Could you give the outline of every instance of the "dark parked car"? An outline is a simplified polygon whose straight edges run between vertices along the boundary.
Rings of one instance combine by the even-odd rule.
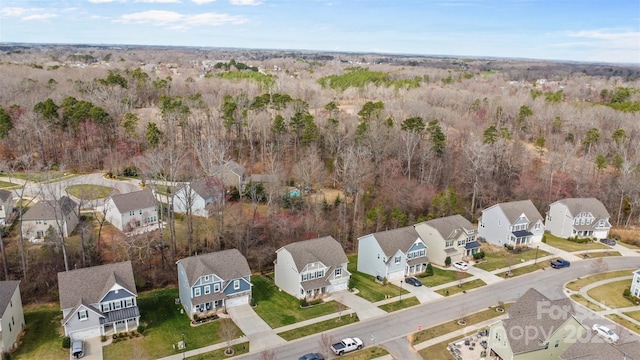
[[[325,359],[323,355],[319,353],[309,353],[300,357],[299,360],[323,360]]]
[[[423,285],[417,278],[413,277],[408,277],[406,278],[405,279],[405,283],[418,287]]]
[[[608,238],[602,238],[604,239],[600,239],[600,242],[607,245],[612,246],[616,245],[616,241],[614,239]]]
[[[562,259],[558,259],[556,260],[552,260],[551,263],[551,267],[557,269],[566,267],[570,267],[570,262],[566,260]]]

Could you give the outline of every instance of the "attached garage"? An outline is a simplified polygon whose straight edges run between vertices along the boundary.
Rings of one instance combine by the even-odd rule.
[[[68,335],[72,341],[75,340],[83,340],[89,338],[97,337],[101,336],[101,332],[100,327],[92,327],[94,328],[90,328],[72,332]]]
[[[248,304],[249,304],[249,297],[250,296],[246,295],[244,296],[240,296],[226,299],[225,302],[226,307],[228,308],[241,305]]]

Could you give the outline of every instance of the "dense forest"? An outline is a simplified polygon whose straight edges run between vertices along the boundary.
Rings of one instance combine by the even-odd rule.
[[[482,209],[499,202],[531,199],[543,215],[551,202],[567,197],[598,197],[608,209],[615,227],[634,227],[640,222],[640,66],[632,65],[569,63],[529,60],[428,57],[340,53],[318,53],[224,49],[35,45],[0,46],[0,170],[6,173],[60,172],[83,173],[100,171],[116,176],[133,176],[143,181],[191,181],[211,174],[218,166],[232,160],[244,166],[248,174],[266,174],[278,179],[277,186],[250,183],[242,189],[231,189],[219,215],[205,220],[172,214],[170,203],[163,206],[168,232],[134,237],[103,231],[98,214],[84,218],[96,229],[68,252],[71,264],[88,265],[131,258],[139,272],[139,289],[176,283],[174,261],[190,254],[236,247],[248,258],[254,271],[269,271],[275,250],[289,242],[331,234],[350,252],[355,251],[358,236],[457,213],[475,222]],[[55,274],[66,269],[57,246],[43,246],[29,253],[15,226],[6,235],[5,276],[24,281],[28,299],[56,298]],[[323,189],[333,189],[339,196],[316,200]],[[287,186],[300,188],[303,196],[291,197]]]

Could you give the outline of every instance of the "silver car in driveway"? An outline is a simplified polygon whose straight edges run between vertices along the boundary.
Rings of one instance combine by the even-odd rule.
[[[74,340],[72,343],[71,348],[71,352],[72,358],[77,359],[84,357],[84,350],[85,352],[84,345],[84,341],[82,340]]]

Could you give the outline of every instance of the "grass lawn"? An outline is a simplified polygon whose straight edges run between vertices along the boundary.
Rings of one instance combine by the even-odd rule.
[[[587,250],[602,249],[608,249],[609,247],[605,245],[598,242],[590,241],[586,243],[582,244],[556,237],[550,234],[545,234],[546,240],[547,245],[561,249],[570,252],[583,251]]]
[[[226,347],[225,349],[221,349],[210,352],[203,354],[186,358],[192,360],[219,360],[231,358],[224,354]],[[234,350],[234,355],[239,355],[244,354],[249,352],[249,342],[239,344],[231,346]]]
[[[381,347],[375,346],[341,356],[340,358],[344,360],[366,360],[375,359],[389,354],[387,350]]]
[[[254,286],[252,292],[257,305],[254,310],[270,327],[275,328],[337,312],[346,308],[335,300],[319,305],[312,306],[302,309],[299,300],[283,291],[279,291],[277,287],[264,277],[254,275],[251,280]]]
[[[93,200],[105,198],[110,194],[113,188],[105,186],[85,184],[80,184],[76,185],[71,185],[65,189],[70,195],[74,196],[83,200]]]
[[[412,296],[405,299],[402,299],[402,301],[397,301],[386,304],[379,306],[379,308],[387,312],[392,312],[400,310],[405,308],[414,306],[420,304],[419,300],[414,296]]]
[[[542,261],[538,261],[537,264],[526,265],[526,266],[515,268],[512,269],[509,277],[513,277],[521,275],[526,274],[542,269],[550,268],[550,260],[546,260]],[[503,272],[497,273],[496,275],[504,278],[509,271],[508,270]]]
[[[434,266],[433,268],[434,272],[434,276],[420,276],[419,280],[424,284],[422,285],[431,287],[455,281],[460,279],[460,277],[464,278],[472,276],[465,272],[461,272],[454,270],[447,270],[439,268]]]
[[[215,321],[195,327],[190,327],[190,321],[186,315],[181,313],[181,306],[174,303],[174,299],[179,297],[179,289],[169,288],[140,294],[138,300],[141,316],[141,321],[146,327],[143,337],[122,341],[103,347],[104,359],[122,359],[121,354],[136,354],[135,358],[145,358],[154,359],[180,353],[172,346],[182,340],[182,332],[183,332],[188,351],[224,341],[218,335],[219,322]],[[241,331],[236,327],[238,336],[242,335]]]
[[[617,251],[603,251],[601,252],[592,252],[586,253],[587,255],[586,259],[587,258],[594,258],[612,256],[621,256],[621,254]],[[581,257],[584,257],[582,254]]]
[[[11,359],[37,359],[42,360],[65,359],[69,359],[69,350],[62,348],[62,339],[60,321],[62,317],[62,313],[59,308],[58,304],[50,304],[34,307],[25,307],[24,311],[26,327],[25,334],[21,344],[16,352],[11,354]]]
[[[0,188],[7,188],[11,187],[16,186],[16,184],[9,182],[4,181],[0,181]]]
[[[637,246],[633,244],[629,244],[621,241],[616,242],[620,245],[630,249],[637,250],[635,249],[640,249],[640,247]],[[0,183],[0,187],[2,186]]]
[[[343,326],[351,324],[359,321],[355,313],[351,315],[342,315],[341,318],[336,318],[327,320],[302,327],[279,333],[278,335],[284,339],[288,341],[315,334],[332,329]]]
[[[636,311],[624,313],[625,315],[630,317],[634,319],[635,320],[640,322],[640,310],[638,311]]]
[[[582,295],[578,294],[573,294],[572,293],[571,298],[575,301],[587,308],[594,311],[603,311],[604,309],[598,305],[595,304],[584,298]]]
[[[603,304],[613,308],[620,308],[634,306],[635,304],[629,300],[623,297],[623,291],[630,286],[630,280],[622,280],[595,287],[587,292],[593,299]]]
[[[357,255],[352,255],[347,258],[349,259],[348,270],[351,274],[352,283],[357,290],[359,291],[357,295],[371,302],[375,302],[383,300],[388,297],[398,296],[402,290],[402,294],[408,294],[408,291],[390,283],[383,285],[377,282],[374,277],[357,271]]]
[[[610,315],[606,315],[606,317],[615,322],[638,334],[640,334],[640,327],[624,318],[623,318],[616,314],[608,314]]]
[[[510,260],[513,266],[524,261],[533,260],[549,255],[546,251],[534,248],[529,248],[516,254],[510,254],[507,249],[494,246],[483,245],[483,250],[485,253],[485,261],[475,265],[475,267],[488,271],[493,271],[498,269],[507,268],[509,265]]]
[[[622,270],[600,273],[592,275],[569,282],[566,287],[571,290],[577,291],[583,287],[594,282],[609,279],[625,276],[629,276],[633,274],[634,269],[630,269],[628,270]]]
[[[484,281],[480,279],[476,279],[468,282],[462,283],[460,287],[456,285],[442,289],[437,290],[436,292],[442,295],[447,296],[462,292],[468,290],[486,285]]]

